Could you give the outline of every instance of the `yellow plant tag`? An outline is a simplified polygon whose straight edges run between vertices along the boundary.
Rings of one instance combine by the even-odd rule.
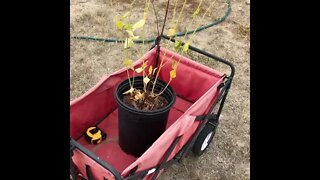
[[[173,59],[172,65],[172,69],[175,70],[177,69],[177,62],[174,60]]]
[[[124,92],[123,94],[125,94],[132,93],[134,90],[135,89],[131,87],[129,90]]]
[[[137,93],[136,91],[134,98],[137,100],[143,100],[144,98],[144,93],[141,93],[139,90]]]
[[[151,74],[153,69],[152,65],[150,65],[149,68],[148,73],[149,71],[149,76]]]
[[[147,85],[150,80],[147,75],[145,78],[144,76],[143,82]]]
[[[138,73],[141,73],[144,69],[141,67],[134,70]]]
[[[176,76],[176,70],[171,70],[170,73],[170,80],[174,79]]]

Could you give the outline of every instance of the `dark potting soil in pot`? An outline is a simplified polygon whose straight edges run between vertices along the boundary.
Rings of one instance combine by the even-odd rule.
[[[157,95],[153,96],[151,95],[151,91],[146,91],[145,96],[143,100],[136,100],[134,96],[135,96],[134,93],[124,95],[123,100],[124,103],[129,106],[139,110],[150,111],[160,109],[168,105],[168,101],[164,97],[160,95],[160,96]],[[140,90],[141,93],[144,91]]]

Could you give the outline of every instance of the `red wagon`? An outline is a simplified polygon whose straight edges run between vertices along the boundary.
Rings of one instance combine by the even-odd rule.
[[[134,157],[122,151],[117,142],[118,134],[118,108],[114,96],[117,85],[127,78],[126,70],[122,69],[109,75],[105,75],[96,85],[87,92],[70,103],[70,173],[73,180],[82,178],[90,180],[121,179],[156,179],[163,169],[179,161],[185,155],[188,150],[192,149],[195,154],[200,156],[207,149],[215,134],[216,129],[218,125],[220,115],[234,76],[234,67],[230,62],[191,46],[188,49],[230,66],[231,70],[229,75],[215,70],[161,47],[160,58],[164,57],[164,61],[172,61],[172,59],[181,59],[177,72],[177,76],[174,83],[170,84],[176,93],[176,101],[170,112],[165,132],[139,157]],[[93,125],[97,126],[108,134],[108,138],[101,143],[95,145],[88,143],[85,139],[84,135],[88,127]],[[149,64],[153,63],[156,52],[155,44],[145,56]],[[159,78],[168,83],[169,78],[168,73],[171,69],[165,66],[161,71]],[[142,62],[141,58],[135,62],[135,67],[140,66]],[[165,39],[170,40],[165,35]]]

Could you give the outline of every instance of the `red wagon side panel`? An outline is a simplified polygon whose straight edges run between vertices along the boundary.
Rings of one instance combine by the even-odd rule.
[[[92,159],[87,156],[78,150],[76,150],[74,151],[73,162],[77,165],[77,169],[81,172],[81,174],[87,178],[86,175],[86,165],[90,166],[91,171],[93,176],[95,180],[104,180],[104,178],[111,180],[115,179],[115,178],[111,172],[107,170],[103,167],[97,163]]]

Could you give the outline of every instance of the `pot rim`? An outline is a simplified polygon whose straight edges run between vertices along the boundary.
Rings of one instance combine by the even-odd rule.
[[[128,77],[127,79],[121,82],[117,87],[115,93],[115,98],[119,106],[120,106],[131,112],[136,114],[153,115],[159,114],[167,111],[171,109],[175,103],[176,99],[176,94],[174,90],[168,85],[168,86],[164,93],[169,91],[169,95],[171,98],[171,99],[167,105],[165,107],[152,111],[139,110],[135,108],[131,107],[127,105],[120,99],[119,94],[119,88],[127,84],[129,85]],[[168,83],[166,83],[158,78],[156,86],[159,86],[158,81],[165,86]],[[140,81],[142,82],[142,76],[137,76],[135,77],[135,82],[139,82],[139,79],[141,79]],[[130,79],[134,79],[131,76]]]

